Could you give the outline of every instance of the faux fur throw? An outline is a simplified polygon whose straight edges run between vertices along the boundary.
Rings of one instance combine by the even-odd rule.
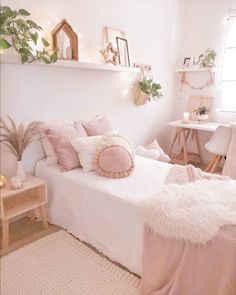
[[[217,233],[220,228],[226,225],[236,225],[236,182],[231,180],[227,181],[217,180],[199,180],[193,183],[188,183],[183,185],[175,184],[170,184],[165,186],[162,192],[147,201],[144,206],[144,213],[145,221],[151,228],[155,232],[167,238],[182,239],[196,243],[205,243],[211,240]]]

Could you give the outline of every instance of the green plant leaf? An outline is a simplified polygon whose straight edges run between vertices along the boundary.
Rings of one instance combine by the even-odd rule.
[[[1,27],[0,30],[0,34],[3,35],[10,35],[10,34],[7,29]]]
[[[41,59],[44,63],[49,64],[51,63],[50,60],[43,56],[41,56]]]
[[[36,31],[33,35],[33,33],[30,35],[32,39],[32,41],[33,41],[35,45],[37,45],[38,35],[38,34]]]
[[[11,47],[11,45],[8,41],[3,38],[0,38],[0,49],[6,49],[10,47]]]
[[[24,9],[19,9],[19,14],[24,16],[28,16],[31,14],[29,12]]]
[[[46,39],[42,38],[41,38],[44,46],[47,47],[50,45],[48,41]]]
[[[51,63],[55,63],[57,60],[57,54],[52,54],[50,57],[50,59]]]
[[[28,62],[28,58],[29,60],[28,56],[24,55],[21,55],[21,61],[23,65],[24,63]]]
[[[25,21],[33,28],[37,29],[41,29],[41,27],[39,26],[34,22],[30,20]]]

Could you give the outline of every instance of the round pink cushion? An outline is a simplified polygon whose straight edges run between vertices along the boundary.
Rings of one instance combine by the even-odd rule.
[[[129,176],[133,170],[134,166],[133,160],[131,155],[130,154],[124,147],[120,146],[116,145],[118,146],[111,146],[103,148],[97,155],[96,158],[95,165],[97,173],[103,176],[110,178],[120,178]]]

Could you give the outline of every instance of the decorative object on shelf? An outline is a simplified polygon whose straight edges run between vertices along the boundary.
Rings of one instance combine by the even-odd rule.
[[[205,88],[214,84],[214,78],[215,80],[214,72],[211,67],[210,69],[209,67],[209,78],[207,82],[200,86],[196,86],[191,84],[186,78],[186,73],[187,73],[186,69],[179,69],[178,71],[180,74],[180,82],[181,84],[180,91],[182,91],[183,85],[187,85],[189,87],[194,90],[201,90]],[[192,68],[187,72],[201,72],[203,71],[199,71],[199,67],[198,69],[194,68]]]
[[[197,115],[203,115],[207,114],[207,118],[203,116],[201,119],[206,120],[208,119],[208,116],[210,112],[213,101],[213,98],[208,96],[192,96],[189,98],[187,110],[190,114],[190,115],[189,119],[193,121],[199,120],[199,116]],[[199,112],[196,111],[199,110]]]
[[[15,176],[10,179],[11,187],[12,189],[16,190],[22,188],[22,181],[23,181],[26,179],[22,180],[19,176]]]
[[[51,35],[52,33],[53,48],[58,50],[58,58],[62,59],[71,60],[77,60],[79,59],[78,54],[78,36],[67,21],[68,20],[64,19],[52,30]]]
[[[182,122],[184,123],[188,123],[189,121],[190,113],[189,112],[185,112],[184,111],[183,116]]]
[[[139,68],[141,73],[141,79],[151,80],[153,77],[152,70],[152,66],[150,65],[145,64],[133,63],[133,67]]]
[[[0,188],[2,188],[6,185],[7,181],[6,177],[4,175],[0,175]]]
[[[48,41],[44,38],[39,38],[39,35],[42,30],[40,26],[33,21],[26,18],[31,14],[24,9],[14,10],[7,6],[0,6],[1,25],[0,48],[2,51],[11,47],[20,55],[22,64],[37,61],[43,62],[47,64],[54,63],[57,61],[57,53],[56,49],[49,49],[49,45]],[[41,39],[43,46],[43,50],[38,50],[32,47],[32,43],[37,46],[39,39]]]
[[[100,50],[100,52],[104,59],[104,62],[107,64],[112,63],[110,64],[117,65],[118,63],[118,52],[114,46],[113,46],[111,42],[110,42],[104,50]]]
[[[215,51],[213,50],[207,49],[203,55],[202,53],[199,57],[199,63],[201,67],[215,67],[215,60],[217,55]]]
[[[26,177],[26,174],[22,165],[22,161],[20,160],[21,161],[17,161],[17,167],[16,176],[19,177],[19,178],[22,182],[25,181]]]
[[[25,127],[22,123],[17,126],[11,117],[7,116],[10,122],[10,126],[9,127],[1,117],[1,121],[0,119],[1,138],[0,142],[4,143],[6,146],[12,153],[16,158],[17,160],[17,173],[23,182],[25,178],[25,176],[21,162],[23,153],[28,146],[33,142],[36,140],[36,136],[39,134],[38,131],[38,127],[40,123],[41,122],[33,122],[26,126]]]
[[[157,100],[162,97],[161,89],[161,85],[154,82],[153,81],[152,79],[148,80],[147,79],[143,79],[139,81],[138,82],[138,90],[135,99],[135,104],[138,105],[142,105],[146,103],[152,99],[155,100]]]
[[[195,110],[196,118],[197,116],[198,121],[204,121],[208,119],[208,115],[209,111],[206,106],[203,106],[199,107],[199,108]]]
[[[183,66],[185,67],[189,67],[190,65],[191,58],[189,57],[185,57],[184,59]]]
[[[104,48],[108,43],[112,43],[112,44],[115,49],[117,45],[116,41],[116,37],[125,38],[125,32],[121,30],[114,28],[108,27],[104,27],[104,32],[105,36],[104,41]]]
[[[118,37],[116,37],[117,47],[118,52],[119,64],[123,66],[130,66],[130,61],[129,52],[128,43],[127,39],[122,38]]]

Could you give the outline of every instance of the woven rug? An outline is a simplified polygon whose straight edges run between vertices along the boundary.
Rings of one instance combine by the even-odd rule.
[[[30,244],[6,256],[1,259],[1,295],[82,295],[136,295],[140,294],[140,280],[135,276],[117,266],[62,230],[58,232],[45,237]]]

